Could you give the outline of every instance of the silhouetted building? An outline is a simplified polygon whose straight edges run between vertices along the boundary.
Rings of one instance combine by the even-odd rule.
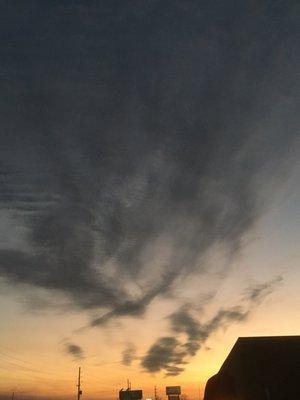
[[[181,388],[180,386],[167,386],[166,389],[166,395],[168,396],[168,400],[180,400]]]
[[[219,372],[208,380],[205,389],[204,400],[296,400],[300,399],[300,336],[279,336],[277,337],[246,337],[238,339],[219,371]]]
[[[142,394],[142,390],[132,390],[128,388],[129,389],[123,390],[122,388],[119,392],[119,400],[141,400],[143,396]]]

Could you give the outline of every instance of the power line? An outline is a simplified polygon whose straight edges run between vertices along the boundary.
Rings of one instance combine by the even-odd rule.
[[[0,369],[4,370],[5,371],[9,371],[13,370],[15,373],[17,367],[17,374],[21,374],[20,373],[29,377],[32,379],[36,380],[49,381],[55,381],[59,380],[62,382],[66,382],[69,380],[54,376],[41,376],[35,375],[39,373],[42,374],[46,374],[48,373],[44,372],[35,371],[29,368],[24,367],[6,360],[1,360],[8,364],[8,366],[1,366],[0,364]],[[9,367],[13,367],[13,369],[7,368]]]
[[[7,350],[5,352],[0,350],[0,355],[4,356],[4,357],[18,361],[26,364],[31,365],[39,369],[40,370],[44,368],[45,362],[49,361],[48,359],[46,360],[41,361],[41,363],[34,363],[30,361],[17,357],[6,352],[9,351],[10,353],[14,353],[13,351],[7,348],[5,348],[2,346],[0,346],[0,348]]]
[[[23,370],[40,374],[48,375],[52,375],[54,377],[61,380],[66,380],[64,379],[60,379],[60,375],[57,374],[49,371],[44,371],[44,365],[36,363],[33,363],[29,361],[19,358],[7,353],[0,350],[0,360],[5,363],[7,363],[13,366]],[[27,366],[21,365],[20,364],[15,362],[15,361],[35,367],[36,368],[31,368]],[[2,346],[0,346],[0,348],[5,348]],[[4,349],[7,350],[12,351],[6,348]]]
[[[45,374],[45,372],[35,369],[28,367],[26,367],[22,365],[20,365],[16,363],[2,358],[2,361],[20,369],[31,372],[34,372],[40,374]]]

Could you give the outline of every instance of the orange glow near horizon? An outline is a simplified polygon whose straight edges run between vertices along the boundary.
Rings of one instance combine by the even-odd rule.
[[[122,334],[115,328],[102,332],[95,330],[90,332],[87,337],[79,335],[77,341],[86,348],[87,358],[81,361],[66,357],[57,341],[60,331],[65,329],[64,324],[75,327],[83,318],[74,316],[63,323],[58,316],[50,318],[40,316],[35,318],[34,330],[30,335],[30,316],[26,317],[27,329],[23,325],[23,332],[15,330],[11,332],[8,325],[0,348],[1,360],[0,364],[1,372],[0,393],[8,398],[13,390],[17,393],[18,398],[30,396],[66,398],[76,398],[76,384],[78,365],[82,366],[83,399],[117,399],[119,388],[126,387],[127,377],[132,383],[132,387],[143,389],[144,398],[153,397],[154,386],[157,386],[159,395],[164,398],[165,385],[181,385],[182,393],[195,400],[202,399],[205,383],[208,378],[217,372],[230,350],[238,336],[292,334],[298,334],[300,327],[300,323],[296,321],[296,316],[292,311],[281,318],[280,326],[272,323],[285,304],[277,304],[283,294],[279,294],[268,301],[257,311],[256,315],[244,324],[236,324],[224,331],[219,332],[211,338],[186,367],[185,371],[180,376],[164,378],[162,374],[151,375],[141,371],[138,360],[130,367],[123,366],[119,361],[122,344]],[[146,349],[146,342],[151,340],[152,335],[140,337],[137,333],[137,341]],[[276,307],[272,308],[272,301],[276,301]],[[293,318],[294,325],[291,331],[291,322]],[[130,321],[131,330],[134,321]],[[47,351],[44,347],[47,342]]]

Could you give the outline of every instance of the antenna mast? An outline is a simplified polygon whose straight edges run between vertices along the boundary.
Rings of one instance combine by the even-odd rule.
[[[78,387],[77,394],[77,400],[80,400],[80,396],[82,395],[81,384],[81,367],[79,367],[78,374],[78,378],[77,389]]]

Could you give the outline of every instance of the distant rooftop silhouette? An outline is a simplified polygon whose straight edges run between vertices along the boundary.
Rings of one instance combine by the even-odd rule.
[[[220,369],[218,373],[209,379],[206,384],[204,400],[296,400],[300,399],[300,336],[275,336],[273,337],[242,337],[238,339]]]

